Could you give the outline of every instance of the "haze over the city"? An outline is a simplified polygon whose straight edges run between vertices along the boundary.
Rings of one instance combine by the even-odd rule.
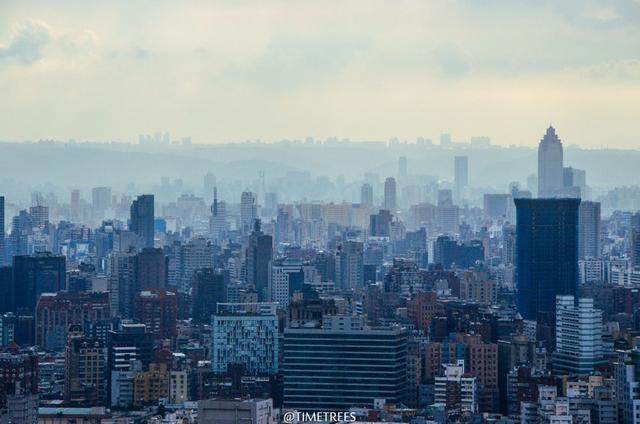
[[[551,123],[560,129],[564,144],[588,147],[637,148],[640,125],[640,1],[587,1],[467,1],[435,2],[406,1],[294,2],[285,1],[197,2],[141,1],[134,2],[22,1],[4,0],[0,4],[0,140],[76,139],[135,141],[138,134],[162,130],[191,136],[196,143],[217,143],[233,141],[336,136],[359,140],[413,139],[451,131],[455,140],[466,141],[473,136],[488,135],[494,144],[536,147],[543,129]]]

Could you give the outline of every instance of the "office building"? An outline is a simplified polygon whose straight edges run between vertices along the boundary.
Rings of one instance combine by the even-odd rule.
[[[218,200],[217,187],[214,187],[214,196],[211,208],[211,215],[209,219],[209,229],[212,240],[219,242],[223,240],[226,237],[228,230],[226,203]]]
[[[136,291],[149,290],[163,290],[167,288],[168,276],[168,259],[165,255],[163,249],[157,248],[144,248],[136,256],[136,266],[135,270],[136,278]]]
[[[512,200],[511,195],[509,194],[484,194],[483,200],[484,206],[484,213],[487,218],[497,219],[501,218],[503,219],[507,217],[507,213],[509,208],[509,204]]]
[[[563,165],[563,146],[554,128],[550,126],[547,130],[545,136],[541,139],[538,149],[538,197],[543,198],[556,197],[561,193],[564,186]]]
[[[5,223],[5,200],[4,196],[0,196],[0,267],[7,263],[6,241],[5,238],[6,234]]]
[[[137,294],[135,302],[135,318],[137,322],[145,324],[148,330],[156,340],[176,338],[177,332],[176,324],[178,311],[177,298],[175,293],[162,290],[155,291],[141,291]]]
[[[138,236],[141,248],[142,247],[154,248],[154,219],[155,215],[154,208],[154,195],[140,195],[133,202],[130,209],[130,230]]]
[[[217,304],[227,302],[227,290],[229,283],[229,275],[227,271],[215,270],[212,268],[203,268],[195,272],[192,290],[193,312],[193,321],[198,324],[210,324],[212,315],[216,313]]]
[[[212,243],[204,237],[195,237],[180,247],[178,270],[178,291],[185,293],[189,293],[195,272],[200,269],[213,267],[214,248]]]
[[[317,328],[299,329],[287,328],[284,333],[283,371],[284,379],[284,407],[299,410],[327,411],[348,410],[353,407],[372,408],[376,399],[383,399],[388,403],[398,404],[405,401],[407,389],[407,334],[403,328],[373,329],[321,329]]]
[[[225,304],[219,304],[217,313],[212,317],[212,333],[211,362],[213,371],[217,374],[228,373],[230,364],[242,364],[250,375],[272,375],[278,372],[278,319],[276,313],[276,304],[255,304],[251,305]]]
[[[385,179],[384,188],[384,196],[383,209],[389,210],[393,213],[397,210],[396,181],[394,177],[389,177]]]
[[[466,192],[468,188],[469,183],[468,164],[468,156],[454,156],[454,178],[455,196],[458,202],[466,197]]]
[[[54,293],[65,289],[66,285],[66,280],[65,257],[45,252],[29,256],[14,256],[13,261],[13,307],[11,311],[32,315],[35,311],[37,301],[42,293]]]
[[[257,219],[254,223],[254,229],[249,238],[245,256],[246,258],[246,283],[253,284],[258,294],[258,301],[266,301],[270,298],[268,290],[269,278],[269,265],[273,257],[273,240],[272,236],[265,234],[261,231],[260,223]]]
[[[52,351],[60,351],[66,346],[70,327],[96,324],[111,318],[111,313],[108,293],[93,293],[89,292],[75,293],[62,291],[55,293],[44,293],[40,296],[36,307],[35,320],[35,332],[36,344],[42,348]]]
[[[107,398],[108,379],[107,374],[107,346],[100,340],[88,337],[83,334],[81,326],[73,326],[70,330],[65,352],[65,372],[64,397],[66,401],[87,405],[94,405],[103,403]]]
[[[340,245],[336,258],[336,265],[337,269],[336,276],[336,284],[343,289],[352,289],[363,286],[364,278],[364,258],[363,243],[354,241],[345,241]]]
[[[240,211],[240,229],[243,234],[249,234],[254,227],[254,222],[258,217],[256,201],[255,195],[252,192],[246,191],[241,194]]]
[[[376,214],[370,215],[369,236],[374,237],[389,237],[391,228],[392,219],[392,215],[389,210],[382,209]]]
[[[603,324],[602,311],[594,308],[594,300],[590,298],[582,298],[576,299],[572,296],[566,295],[559,295],[556,299],[556,351],[553,358],[553,368],[555,373],[562,374],[569,374],[588,375],[594,372],[597,366],[601,363],[603,358],[602,345],[602,328]]]
[[[134,406],[138,407],[157,404],[160,399],[169,397],[169,383],[170,373],[165,363],[151,363],[148,370],[136,374],[133,383],[133,402]]]
[[[576,295],[578,276],[578,210],[581,199],[515,199],[517,211],[517,302],[518,310],[525,319],[536,319],[538,312],[554,313],[555,309],[556,296],[561,294]]]
[[[366,206],[368,207],[373,206],[374,201],[373,194],[373,188],[370,184],[366,183],[364,183],[361,187],[361,194],[360,203],[362,206]]]
[[[579,259],[598,259],[601,255],[601,206],[599,202],[585,201],[581,201],[579,208],[579,231],[578,235],[579,245]]]
[[[96,212],[97,212],[102,216],[106,210],[110,207],[112,200],[112,195],[110,187],[96,187],[92,189],[92,206]]]
[[[277,259],[272,262],[271,267],[269,286],[270,297],[270,301],[278,303],[279,308],[286,310],[291,300],[296,293],[300,294],[302,293],[305,276],[302,262],[290,259]]]
[[[454,265],[459,268],[468,268],[475,265],[477,261],[484,261],[484,247],[481,241],[477,240],[473,240],[468,243],[461,243],[448,236],[439,236],[436,240],[434,246],[434,263],[440,264],[446,269],[453,267]]]

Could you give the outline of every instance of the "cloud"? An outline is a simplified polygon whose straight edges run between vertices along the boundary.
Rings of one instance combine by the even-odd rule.
[[[279,36],[271,40],[263,54],[259,56],[252,62],[244,64],[240,67],[232,66],[226,72],[227,76],[241,79],[264,88],[277,89],[295,88],[308,83],[321,81],[328,77],[338,74],[347,67],[357,54],[367,48],[368,43],[365,38],[341,38],[329,36],[309,36]]]
[[[634,59],[624,60],[612,61],[595,65],[586,69],[584,72],[587,77],[595,79],[601,79],[625,82],[636,82],[640,81],[640,60]]]
[[[452,43],[444,43],[435,48],[432,53],[437,65],[444,76],[451,77],[462,77],[470,71],[470,66],[467,54],[458,46]]]
[[[34,20],[30,20],[15,27],[8,44],[5,46],[0,45],[0,60],[10,60],[22,65],[29,65],[42,59],[44,49],[51,41],[52,37],[50,28],[45,22]]]
[[[0,44],[0,63],[14,64],[20,66],[29,66],[44,63],[58,67],[67,67],[75,65],[94,52],[97,41],[97,37],[94,32],[87,30],[76,31],[76,30],[56,28],[41,20],[29,19],[15,25],[7,45]]]

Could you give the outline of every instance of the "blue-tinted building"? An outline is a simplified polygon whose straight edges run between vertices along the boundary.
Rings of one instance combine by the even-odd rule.
[[[556,295],[575,295],[577,290],[578,272],[578,209],[581,199],[528,199],[520,198],[515,200],[517,211],[517,245],[516,249],[517,277],[517,302],[518,310],[525,319],[535,319],[539,312],[555,312]]]
[[[309,328],[307,329],[285,329],[284,336],[283,369],[284,381],[284,407],[302,410],[348,410],[354,406],[372,408],[375,399],[384,399],[390,403],[405,402],[407,387],[407,334],[403,328],[374,329],[331,329]]]

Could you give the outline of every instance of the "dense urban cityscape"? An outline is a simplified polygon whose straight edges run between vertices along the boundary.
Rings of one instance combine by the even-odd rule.
[[[79,182],[71,190],[52,184],[25,192],[18,181],[7,179],[1,184],[9,194],[0,199],[0,288],[0,405],[3,422],[12,423],[183,423],[368,422],[629,423],[640,422],[640,217],[638,187],[592,188],[588,171],[567,164],[559,135],[551,125],[542,135],[537,152],[537,169],[527,169],[525,181],[504,182],[502,191],[482,192],[470,178],[474,154],[495,149],[487,136],[460,143],[443,133],[436,144],[427,139],[379,143],[387,156],[403,148],[415,148],[411,155],[388,158],[397,169],[387,174],[369,172],[352,180],[289,170],[272,177],[260,169],[243,179],[216,175],[215,168],[201,176],[199,185],[163,176],[152,192],[136,192],[136,183],[91,187]],[[446,176],[428,175],[412,165],[419,154],[449,156]],[[137,143],[150,149],[175,144],[188,150],[191,140],[172,141],[169,134],[141,135]],[[348,141],[310,139],[284,143],[289,150],[309,145],[349,145]],[[624,189],[636,210],[615,204],[613,192]],[[35,145],[72,149],[74,144],[41,140]]]
[[[640,0],[0,0],[0,424],[640,424]]]

